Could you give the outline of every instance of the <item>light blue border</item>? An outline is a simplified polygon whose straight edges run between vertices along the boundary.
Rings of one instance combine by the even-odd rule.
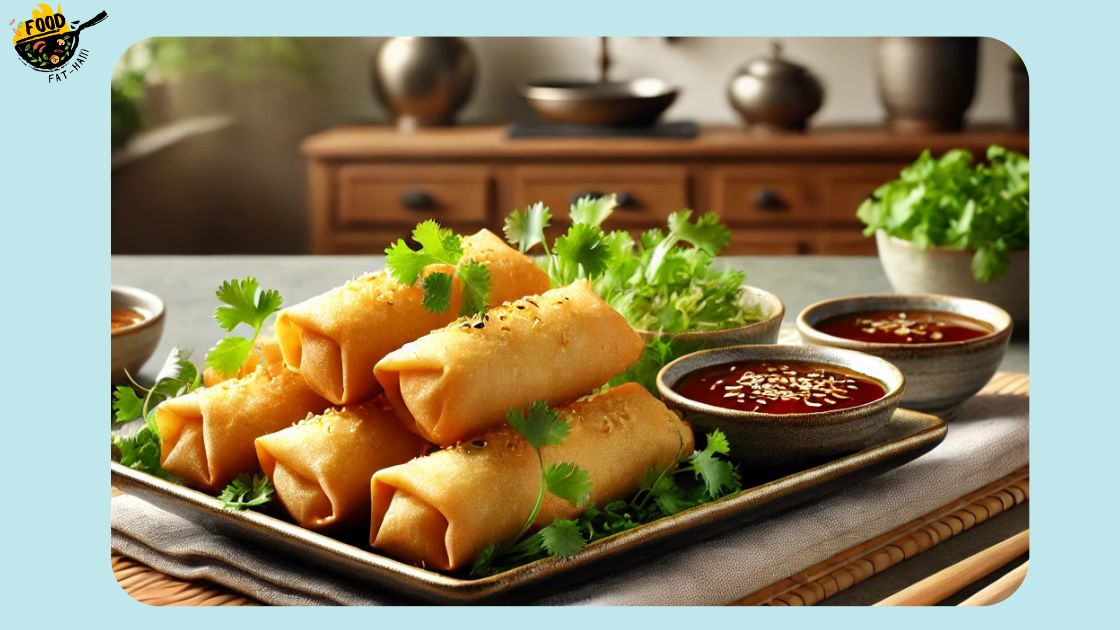
[[[81,44],[93,53],[83,69],[61,84],[51,85],[8,53],[0,54],[0,106],[3,118],[0,221],[5,331],[0,377],[7,404],[3,427],[3,601],[8,605],[3,618],[23,623],[174,628],[207,624],[304,627],[310,622],[385,627],[389,624],[569,628],[600,622],[618,627],[721,627],[853,624],[886,628],[1031,626],[1113,618],[1114,587],[1117,413],[1109,398],[1116,394],[1115,334],[1104,336],[1096,325],[1114,326],[1117,285],[1117,125],[1117,16],[1114,6],[1078,1],[1040,3],[939,0],[919,3],[891,2],[713,2],[512,1],[267,3],[263,2],[67,0],[63,8],[70,19],[86,19],[105,8],[110,19],[83,34]],[[707,609],[429,610],[418,613],[410,610],[164,610],[141,607],[122,594],[109,573],[104,365],[110,348],[103,330],[109,280],[110,207],[108,79],[115,60],[131,43],[152,35],[205,35],[921,35],[986,35],[1006,41],[1026,59],[1032,78],[1032,160],[1034,164],[1033,405],[1032,571],[1021,591],[1001,607],[973,611],[836,609],[786,610]],[[8,0],[3,24],[30,11],[36,0]]]

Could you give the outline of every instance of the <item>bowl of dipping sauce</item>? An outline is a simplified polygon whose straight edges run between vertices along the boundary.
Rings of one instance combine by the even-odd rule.
[[[657,387],[664,402],[704,433],[718,428],[728,436],[733,457],[755,467],[781,468],[799,465],[861,450],[889,422],[901,400],[905,384],[903,374],[884,359],[849,350],[797,345],[745,345],[701,351],[684,356],[664,366],[657,376]]]
[[[907,386],[902,402],[905,407],[949,417],[960,404],[980,390],[997,371],[1005,353],[1012,331],[1012,320],[1009,314],[998,306],[978,300],[933,294],[901,295],[887,294],[845,297],[818,302],[801,311],[796,325],[804,342],[812,345],[855,350],[883,358],[897,366],[905,374]]]
[[[137,288],[122,286],[111,286],[111,380],[113,384],[128,383],[128,374],[135,375],[156,349],[163,331],[165,307],[163,301],[152,293]]]

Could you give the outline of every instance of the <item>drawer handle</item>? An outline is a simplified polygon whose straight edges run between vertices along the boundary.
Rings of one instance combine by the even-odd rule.
[[[757,193],[754,200],[755,206],[759,209],[768,212],[781,212],[788,211],[789,207],[780,194],[773,190],[768,188],[764,188]]]
[[[436,199],[431,194],[424,190],[420,189],[406,190],[401,196],[400,202],[403,207],[410,210],[433,210],[437,205]]]
[[[627,191],[624,191],[616,194],[617,208],[621,210],[632,210],[640,208],[640,203],[635,195]],[[569,200],[573,205],[580,199],[586,197],[598,198],[605,196],[603,192],[597,191],[583,191],[572,194]]]

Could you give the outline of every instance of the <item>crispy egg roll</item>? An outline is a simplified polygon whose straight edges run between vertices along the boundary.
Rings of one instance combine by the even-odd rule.
[[[313,390],[337,405],[366,400],[381,390],[372,374],[373,366],[389,352],[455,319],[459,308],[461,290],[456,279],[452,284],[451,306],[443,314],[429,312],[422,305],[423,290],[419,284],[404,287],[383,271],[363,276],[325,293],[283,310],[277,316],[276,331],[285,363],[288,367],[301,373]],[[485,229],[462,240],[463,262],[483,262],[490,272],[490,304],[496,304],[546,290],[549,285],[547,276],[531,259],[505,244],[499,237]],[[450,273],[455,270],[446,265],[432,265],[425,269],[425,274],[436,272]]]
[[[447,570],[468,565],[487,544],[505,542],[516,535],[533,509],[539,489],[540,470],[536,455],[524,438],[506,424],[475,439],[375,473],[371,481],[371,545],[387,554],[416,565]],[[691,453],[694,445],[691,428],[644,388],[632,382],[569,405],[558,412],[570,423],[571,431],[562,444],[542,448],[544,463],[570,462],[587,470],[592,482],[591,503],[601,505],[633,495],[650,468],[666,466]],[[556,496],[548,495],[533,526],[540,528],[558,518],[573,518],[582,510]]]
[[[157,407],[155,415],[161,442],[161,466],[170,473],[183,479],[189,486],[213,492],[222,488],[239,474],[257,470],[258,466],[254,444],[255,438],[274,432],[306,417],[308,413],[319,413],[330,405],[327,401],[313,392],[298,374],[282,369],[273,376],[263,365],[247,376],[222,382],[164,402]]]
[[[503,422],[507,410],[524,408],[537,399],[553,405],[566,404],[600,386],[634,362],[643,350],[643,341],[623,317],[596,294],[586,281],[579,282],[489,309],[483,320],[463,319],[394,350],[377,364],[374,371],[398,417],[426,440],[446,447]]]
[[[428,444],[400,424],[390,410],[374,400],[356,405],[327,410],[322,415],[308,417],[294,425],[255,439],[256,452],[262,470],[272,481],[277,497],[289,513],[301,526],[312,529],[364,523],[370,514],[370,478],[377,470],[406,462],[426,451]]]

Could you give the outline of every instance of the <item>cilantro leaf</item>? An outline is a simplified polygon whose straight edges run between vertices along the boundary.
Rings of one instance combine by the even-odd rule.
[[[726,455],[730,454],[730,444],[726,436],[718,427],[706,435],[706,445],[705,450],[712,453],[716,453]]]
[[[555,242],[554,251],[558,266],[553,274],[553,280],[559,284],[567,284],[578,278],[593,278],[606,270],[610,255],[610,247],[601,228],[585,224],[573,224],[564,236],[559,237]]]
[[[512,410],[507,413],[507,422],[524,437],[534,449],[539,449],[545,446],[561,444],[567,437],[570,431],[570,426],[555,410],[551,409],[545,401],[537,401],[532,403],[527,414],[517,410]]]
[[[133,437],[119,438],[114,438],[113,443],[117,448],[120,454],[119,461],[122,465],[163,478],[167,478],[169,474],[160,467],[161,451],[159,437],[151,427],[144,425]]]
[[[441,228],[434,220],[426,220],[417,225],[412,232],[412,239],[422,246],[419,250],[413,250],[400,238],[386,250],[386,267],[394,279],[404,285],[411,285],[416,282],[424,268],[432,264],[457,265],[463,254],[460,238],[450,230]]]
[[[224,507],[233,510],[241,510],[266,504],[272,499],[274,492],[272,484],[267,476],[257,473],[250,474],[242,474],[235,478],[218,496],[218,500],[222,502]]]
[[[580,552],[586,543],[582,536],[580,528],[576,521],[567,519],[558,519],[538,532],[541,541],[541,545],[550,556],[561,558],[571,558]]]
[[[114,423],[120,423],[129,421],[143,416],[143,400],[138,396],[133,388],[128,386],[117,386],[113,393],[113,403],[112,407],[114,414]]]
[[[216,292],[216,296],[222,304],[215,309],[214,317],[221,327],[228,332],[233,330],[238,324],[244,323],[258,329],[270,315],[280,309],[283,301],[279,292],[274,290],[260,291],[259,282],[255,277],[250,276],[239,280],[225,280]]]
[[[551,464],[545,469],[544,478],[548,491],[579,508],[586,506],[592,489],[592,484],[588,471],[569,462]]]
[[[519,249],[523,253],[528,251],[538,244],[542,244],[547,252],[547,244],[544,230],[550,225],[551,215],[549,208],[541,202],[537,202],[520,211],[516,210],[505,218],[503,230],[508,241]]]
[[[266,320],[281,308],[283,299],[277,290],[261,290],[256,278],[250,276],[239,280],[228,280],[223,282],[215,293],[221,304],[215,309],[214,318],[223,329],[230,332],[240,324],[246,324],[254,328],[252,337],[229,336],[219,341],[206,355],[206,366],[226,377],[236,375],[248,358]]]
[[[471,262],[459,266],[457,272],[462,291],[462,298],[459,315],[464,316],[472,316],[484,313],[490,300],[490,272],[484,264],[479,262]]]
[[[739,488],[740,481],[738,473],[731,463],[715,456],[719,454],[728,454],[730,447],[725,435],[717,429],[707,435],[707,444],[704,450],[694,452],[687,460],[688,465],[695,475],[704,482],[708,496],[713,499],[723,495],[727,491],[733,491]]]
[[[449,310],[452,290],[452,278],[448,273],[436,272],[428,275],[422,280],[423,294],[422,303],[425,309],[433,313],[442,313]]]
[[[206,365],[221,374],[227,376],[237,374],[253,349],[254,339],[237,336],[230,336],[222,339],[208,351],[206,358]]]
[[[731,234],[730,229],[720,223],[718,214],[714,212],[705,213],[693,223],[688,222],[693,212],[689,210],[683,210],[672,213],[668,219],[669,233],[699,249],[714,255],[728,246],[730,242]]]
[[[585,196],[580,198],[570,206],[569,214],[573,223],[578,224],[584,224],[596,227],[600,226],[612,213],[617,204],[617,197],[613,194],[600,197]]]

